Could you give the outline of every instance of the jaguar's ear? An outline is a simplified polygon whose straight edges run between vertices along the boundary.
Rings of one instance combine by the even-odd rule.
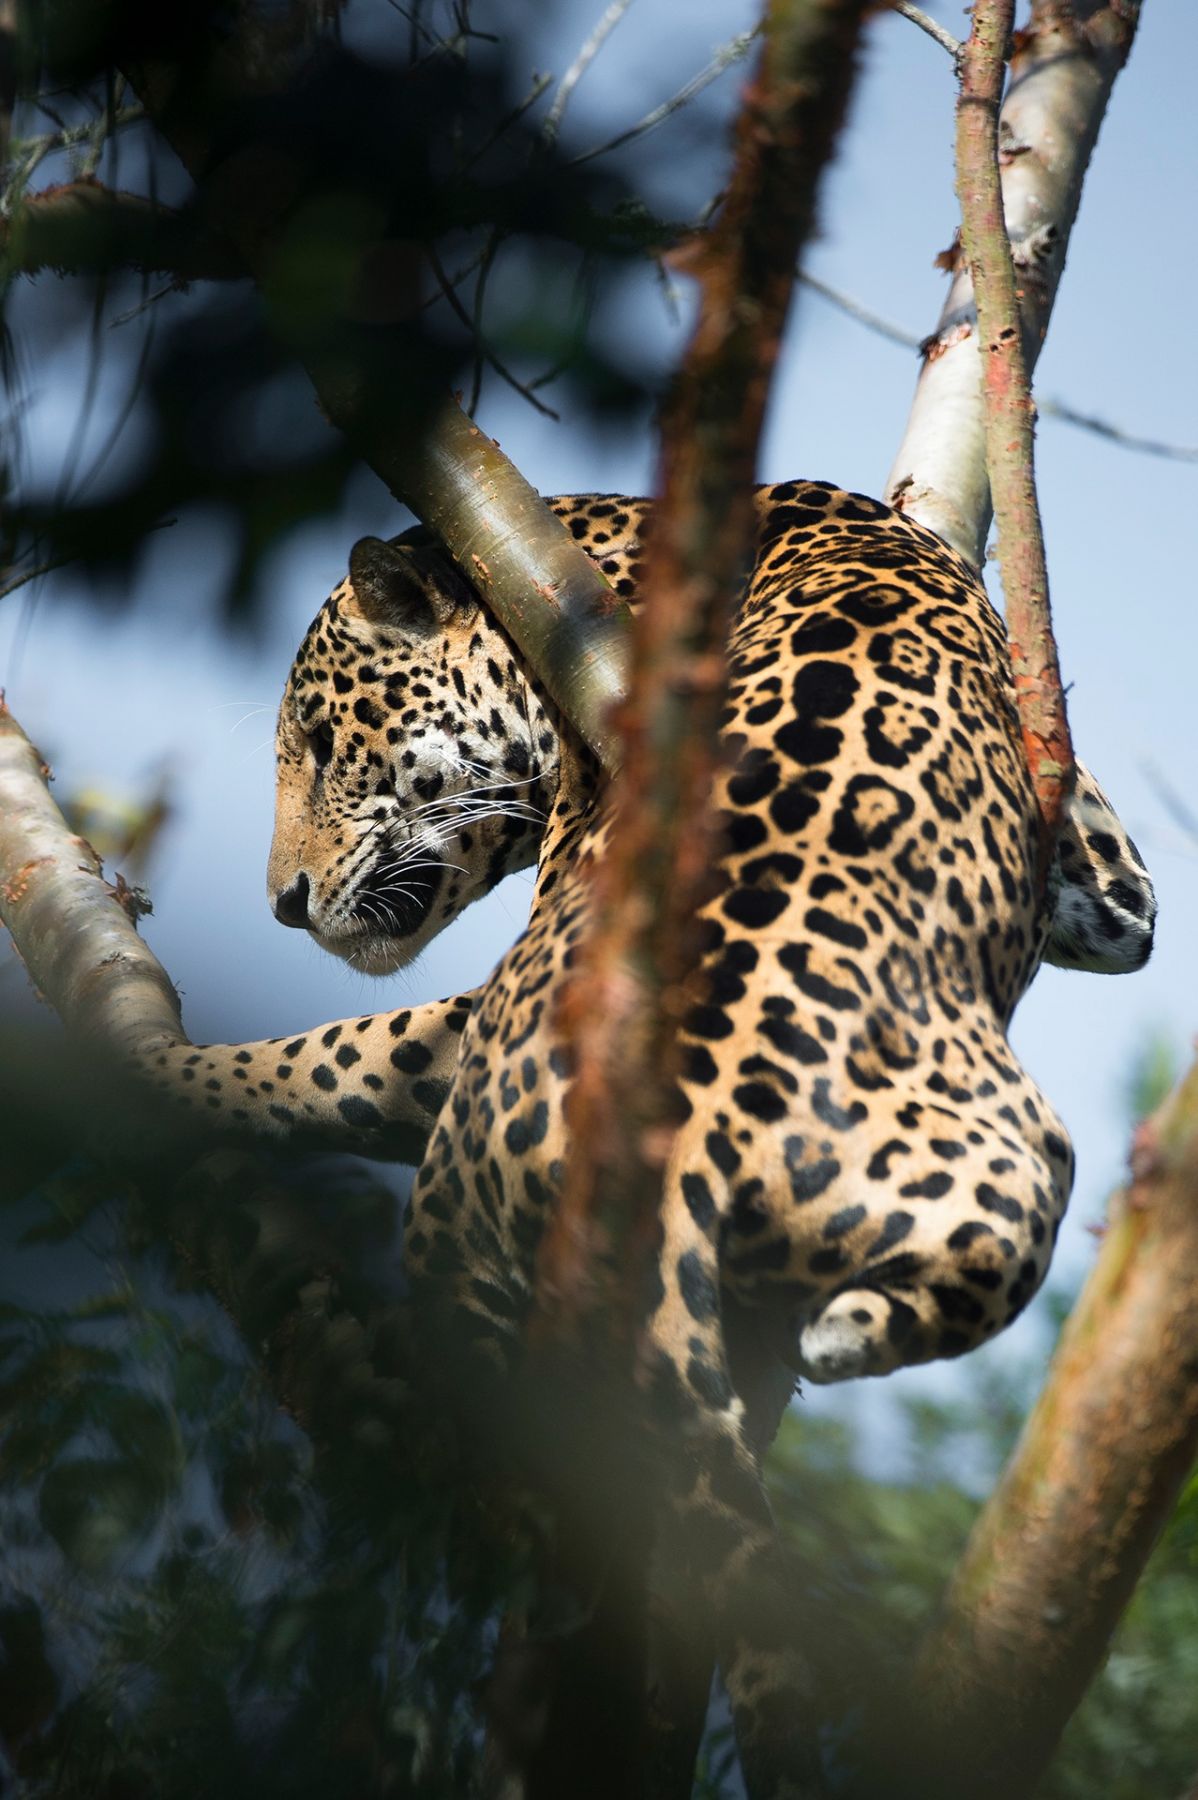
[[[368,622],[411,630],[431,630],[447,624],[456,613],[471,610],[478,604],[472,590],[445,553],[429,546],[396,544],[372,536],[359,540],[350,551],[349,576],[357,609]]]

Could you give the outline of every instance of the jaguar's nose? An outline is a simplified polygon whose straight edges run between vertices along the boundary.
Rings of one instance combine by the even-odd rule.
[[[309,928],[311,923],[308,910],[310,891],[308,877],[302,872],[292,885],[280,891],[275,898],[273,908],[276,919],[286,926],[304,929]]]

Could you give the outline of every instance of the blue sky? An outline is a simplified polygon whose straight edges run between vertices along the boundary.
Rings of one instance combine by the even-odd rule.
[[[201,520],[156,535],[131,609],[103,619],[83,604],[69,568],[45,579],[32,617],[22,595],[0,604],[0,680],[17,715],[56,767],[60,785],[136,789],[163,763],[174,770],[178,808],[157,863],[147,937],[181,989],[192,1037],[227,1041],[289,1032],[327,1018],[434,997],[481,980],[524,921],[531,881],[517,877],[465,916],[406,973],[371,983],[272,921],[265,904],[264,871],[271,826],[273,713],[294,647],[360,534],[398,530],[403,520],[380,484],[364,474],[339,521],[294,532],[271,557],[266,619],[254,642],[218,636],[213,627],[226,571]],[[1088,1266],[1106,1194],[1124,1164],[1128,1065],[1153,1034],[1164,1034],[1183,1058],[1198,1023],[1198,846],[1172,822],[1153,771],[1188,798],[1195,764],[1194,670],[1198,657],[1191,537],[1198,514],[1198,467],[1139,456],[1050,420],[1039,430],[1038,469],[1056,617],[1076,742],[1137,838],[1156,879],[1161,908],[1157,953],[1142,976],[1116,979],[1043,971],[1016,1020],[1018,1051],[1070,1126],[1079,1154],[1078,1184],[1058,1259],[1070,1271]],[[1198,58],[1198,12],[1182,0],[1150,0],[1093,162],[1036,388],[1148,436],[1198,442],[1198,371],[1191,319],[1198,216],[1191,194],[1198,161],[1191,74]],[[881,15],[871,25],[867,63],[840,158],[824,186],[821,234],[806,258],[810,270],[918,335],[934,325],[945,279],[931,265],[955,224],[950,165],[954,87],[948,57],[903,18]],[[914,357],[870,334],[811,293],[800,293],[762,450],[762,479],[817,475],[877,494],[900,436],[916,374]],[[573,96],[565,129],[580,150],[613,134],[671,94],[756,12],[738,0],[636,0]],[[651,489],[655,456],[649,422],[596,436],[567,417],[555,425],[495,385],[485,391],[479,419],[542,491]],[[67,344],[34,378],[25,430],[31,461],[50,468],[68,445],[81,390],[81,352]],[[717,186],[724,149],[717,133],[696,144],[684,119],[626,150],[676,204],[678,186],[664,186],[671,142],[686,146],[685,197],[696,204]],[[683,343],[650,272],[627,281],[609,326],[667,369]],[[603,8],[570,0],[554,8],[525,8],[529,66],[562,73]],[[957,1381],[953,1370],[914,1372],[803,1403],[875,1416],[893,1394]],[[983,1357],[1036,1356],[1044,1322],[1034,1313]],[[13,961],[0,962],[0,1006],[24,1005],[24,977]],[[711,90],[714,111],[729,116],[741,76],[735,70]],[[954,32],[966,23],[956,6],[930,8]]]

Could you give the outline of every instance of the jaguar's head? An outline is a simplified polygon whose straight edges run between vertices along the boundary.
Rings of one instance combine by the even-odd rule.
[[[554,721],[507,639],[446,553],[419,529],[391,541],[363,538],[351,551],[349,576],[326,601],[303,641],[286,685],[278,721],[276,817],[268,868],[269,901],[280,923],[307,929],[319,945],[369,973],[387,973],[410,961],[449,920],[509,872],[534,861],[557,774],[558,744]]]

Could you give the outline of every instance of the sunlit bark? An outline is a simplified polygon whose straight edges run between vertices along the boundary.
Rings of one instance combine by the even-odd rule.
[[[1098,0],[1035,0],[1028,28],[1017,34],[1001,116],[1000,141],[1003,206],[1018,279],[1025,356],[1031,373],[1045,337],[1086,172],[1113,85],[1131,50],[1139,6]],[[972,281],[966,260],[957,246],[945,256],[953,278],[937,326],[925,345],[924,362],[906,430],[886,485],[885,497],[915,520],[934,530],[977,566],[981,566],[991,515],[981,377]]]
[[[129,888],[107,884],[91,846],[72,832],[47,789],[48,770],[0,696],[0,918],[8,928],[36,987],[76,1034],[98,1046],[106,1057],[152,1052],[159,1044],[185,1042],[177,996],[168,976],[135,930],[136,906]]]

